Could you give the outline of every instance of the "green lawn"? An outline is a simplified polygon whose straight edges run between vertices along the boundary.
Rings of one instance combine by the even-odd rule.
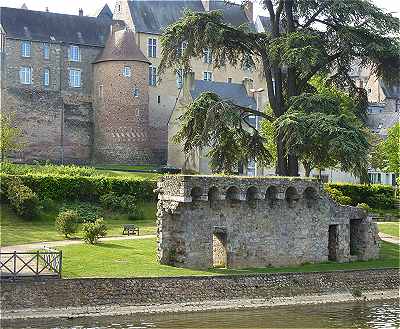
[[[151,171],[156,170],[160,166],[151,165],[133,166],[135,165],[112,164],[107,165],[96,165],[95,168],[96,170],[97,168],[99,173],[110,176],[131,176],[147,178],[156,179],[161,175],[157,173],[137,172],[129,172],[125,170],[140,170]]]
[[[38,217],[33,220],[26,220],[19,218],[7,204],[0,204],[1,246],[21,244],[44,241],[56,241],[66,239],[55,230],[54,220],[58,213],[58,209],[63,205],[58,204],[45,211],[41,211]],[[143,219],[133,221],[128,219],[128,215],[105,212],[104,217],[108,227],[108,236],[118,236],[122,235],[122,225],[128,223],[135,223],[140,229],[140,234],[155,234],[156,230],[155,224],[156,204],[148,202],[146,203],[140,203],[139,206],[143,212]],[[79,232],[76,237],[80,237]]]
[[[400,236],[399,232],[400,230],[400,223],[398,222],[380,222],[379,224],[378,222],[379,231],[392,236],[398,237]]]
[[[89,245],[85,244],[60,247],[59,249],[63,251],[63,277],[69,278],[80,277],[149,277],[172,276],[207,275],[243,274],[260,273],[287,272],[305,272],[376,268],[399,267],[399,246],[382,241],[381,256],[379,260],[369,261],[364,262],[360,261],[349,263],[340,264],[332,262],[328,262],[320,264],[310,264],[294,267],[270,268],[264,268],[237,270],[220,269],[200,270],[194,270],[179,268],[158,264],[156,257],[156,244],[155,239],[142,240],[111,241],[97,245]]]

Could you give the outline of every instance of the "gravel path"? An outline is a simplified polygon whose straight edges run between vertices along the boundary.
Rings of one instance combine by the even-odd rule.
[[[27,244],[17,245],[12,246],[0,247],[0,252],[15,252],[13,251],[21,252],[25,252],[39,249],[45,246],[50,248],[55,247],[62,246],[75,245],[84,243],[84,241],[79,239],[74,240],[63,240],[59,241],[39,242]],[[157,237],[154,235],[144,235],[142,236],[128,236],[110,237],[100,238],[99,240],[102,242],[110,241],[133,240],[151,239]]]
[[[385,234],[381,232],[380,231],[379,236],[383,241],[384,241],[395,244],[400,244],[400,240],[399,237],[395,237],[390,235]]]

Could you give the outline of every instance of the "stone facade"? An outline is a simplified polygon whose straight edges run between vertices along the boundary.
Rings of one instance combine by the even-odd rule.
[[[367,216],[364,210],[355,207],[341,206],[332,201],[323,191],[317,180],[307,180],[283,178],[257,178],[206,176],[165,176],[158,183],[159,200],[157,213],[158,225],[158,256],[161,263],[180,267],[197,268],[208,268],[222,266],[230,268],[242,268],[298,265],[306,263],[315,263],[328,261],[347,262],[353,260],[365,260],[377,258],[379,253],[379,238],[376,224]]]

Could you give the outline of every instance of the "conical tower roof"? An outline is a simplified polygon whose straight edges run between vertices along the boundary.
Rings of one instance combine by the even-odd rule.
[[[145,62],[151,64],[139,48],[136,43],[133,31],[123,29],[112,33],[111,33],[102,52],[96,59],[94,63],[98,63],[108,61],[136,61]]]

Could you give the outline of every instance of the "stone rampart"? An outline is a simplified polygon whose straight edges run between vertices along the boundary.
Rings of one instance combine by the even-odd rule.
[[[342,271],[319,273],[286,273],[251,275],[183,277],[145,278],[85,279],[72,279],[35,281],[1,282],[1,305],[2,313],[9,316],[28,310],[35,310],[39,315],[41,309],[100,306],[123,306],[146,305],[225,300],[285,297],[306,295],[342,293],[380,291],[397,289],[400,283],[397,269],[382,269],[376,270]]]
[[[272,177],[257,178],[233,176],[181,176],[164,176],[158,183],[159,198],[157,215],[158,221],[158,255],[161,263],[180,267],[199,268],[224,267],[239,268],[298,265],[305,263],[325,262],[329,260],[340,262],[378,258],[379,248],[379,239],[376,226],[362,209],[339,205],[329,198],[318,181],[310,179]]]

